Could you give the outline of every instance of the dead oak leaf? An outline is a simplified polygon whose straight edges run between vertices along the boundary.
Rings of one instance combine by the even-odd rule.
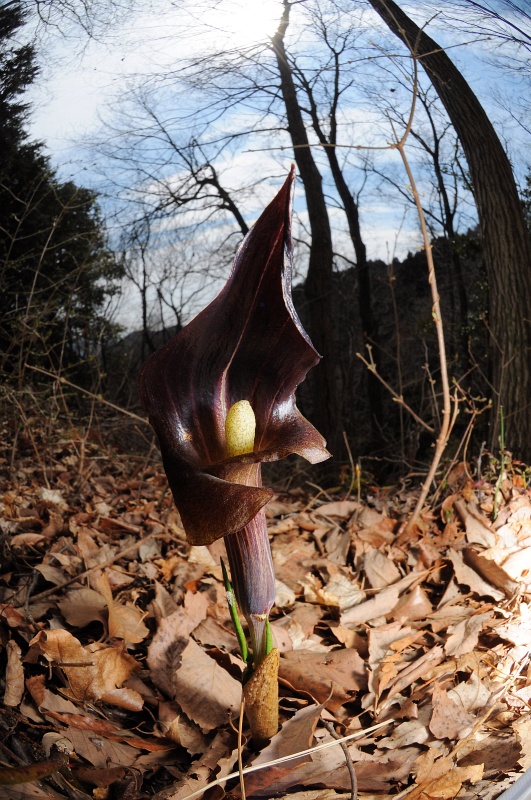
[[[46,581],[57,585],[61,585],[66,579],[67,575],[61,570],[48,564],[42,564],[35,565],[35,569],[42,574]]]
[[[126,770],[122,767],[101,768],[81,766],[74,769],[73,774],[78,781],[82,781],[96,787],[103,788],[107,788],[117,781],[122,779],[127,775]]]
[[[380,676],[383,658],[387,655],[393,643],[402,641],[406,638],[412,635],[416,636],[419,634],[411,628],[402,626],[399,621],[390,624],[381,626],[377,628],[370,629],[368,637],[369,657],[369,667],[370,671],[369,680],[369,688],[376,697],[381,693],[380,688]]]
[[[492,695],[491,692],[481,680],[478,673],[478,666],[473,667],[474,671],[470,674],[469,680],[461,682],[448,691],[448,696],[457,702],[466,712],[480,711],[484,711],[491,700]]]
[[[420,572],[413,572],[391,585],[378,592],[375,596],[350,608],[341,614],[341,624],[353,626],[390,614],[397,605],[400,597],[412,584],[422,581],[429,571],[425,570]]]
[[[397,725],[390,735],[380,740],[377,746],[381,749],[400,750],[413,744],[423,744],[429,738],[429,734],[423,722],[417,719],[408,720]]]
[[[125,742],[138,749],[155,750],[166,750],[171,747],[159,740],[137,737],[131,732],[120,728],[116,725],[106,720],[94,717],[84,714],[63,712],[48,710],[46,715],[57,720],[73,728],[87,731],[95,735],[114,740]]]
[[[346,791],[351,788],[351,779],[345,764],[345,756],[339,746],[312,751],[310,761],[300,764],[294,769],[289,769],[289,763],[268,767],[261,780],[263,785],[259,787],[257,778],[261,773],[253,773],[246,777],[246,786],[249,795],[268,798],[280,791],[285,791],[292,786],[317,786]],[[418,754],[418,748],[405,748],[400,752],[384,754],[378,750],[377,755],[371,755],[355,749],[349,748],[353,759],[359,788],[362,792],[373,791],[380,793],[390,791],[392,780],[405,781]],[[327,733],[322,741],[327,742],[334,741]]]
[[[125,766],[132,766],[138,758],[138,750],[127,744],[99,736],[90,731],[69,727],[64,730],[65,735],[70,740],[76,753],[94,766],[99,768]]]
[[[341,501],[333,501],[322,504],[315,509],[313,513],[316,514],[328,516],[336,516],[345,519],[349,518],[356,511],[361,511],[363,507],[358,501],[346,500]]]
[[[304,581],[300,581],[304,591],[305,602],[338,608],[343,611],[361,603],[366,597],[365,592],[355,584],[356,583],[345,575],[339,573],[332,575],[330,579],[325,586],[321,586],[320,581],[309,572],[305,577]]]
[[[400,671],[395,682],[389,687],[387,695],[388,699],[400,693],[407,687],[430,672],[444,660],[444,653],[443,648],[439,646],[435,646],[419,657],[415,659],[408,665],[403,667]]]
[[[517,735],[520,743],[522,752],[519,758],[519,763],[524,771],[531,767],[531,718],[527,717],[524,717],[517,720],[513,723],[513,729]]]
[[[501,590],[508,597],[518,594],[519,586],[518,582],[512,579],[504,569],[494,559],[482,554],[472,547],[468,547],[463,549],[463,557],[466,564],[477,572],[485,581]],[[488,554],[489,551],[483,551]]]
[[[381,659],[379,670],[379,682],[378,687],[379,695],[382,695],[385,690],[394,680],[398,676],[400,667],[403,659],[401,653],[389,653]]]
[[[138,662],[119,647],[109,647],[96,643],[85,648],[73,635],[64,630],[59,629],[45,632],[41,631],[30,643],[31,649],[39,651],[49,662],[62,668],[68,680],[73,697],[79,700],[105,700],[109,694],[109,702],[113,702],[112,695],[130,676],[133,672],[140,669]]]
[[[346,800],[346,796],[343,792],[339,793],[334,790],[325,790],[321,789],[313,790],[308,790],[286,794],[276,799],[279,800]],[[367,798],[367,800],[376,800],[373,796],[372,798]]]
[[[506,773],[513,770],[521,756],[521,745],[515,736],[493,735],[483,740],[476,750],[472,751],[458,761],[458,766],[466,766],[483,764],[485,771],[485,777],[493,777],[502,773]]]
[[[87,714],[79,715],[79,710],[71,701],[50,691],[45,685],[46,678],[43,674],[28,678],[26,682],[27,687],[40,712],[49,720],[55,720],[65,727],[59,728],[72,743],[77,755],[98,767],[104,767],[109,764],[125,766],[133,764],[138,757],[138,749],[126,743],[127,739],[111,733],[116,728],[105,721],[96,719]]]
[[[0,800],[64,800],[64,794],[60,793],[48,785],[45,789],[34,782],[24,783],[12,786],[0,786]]]
[[[150,670],[153,683],[170,697],[174,697],[174,674],[180,663],[181,655],[189,640],[189,635],[197,627],[199,620],[197,616],[190,616],[185,608],[180,607],[168,616],[160,619],[157,630],[148,648],[147,662]]]
[[[494,545],[496,541],[496,537],[495,533],[491,528],[490,520],[484,515],[476,504],[472,502],[466,504],[461,500],[457,500],[454,505],[456,510],[460,517],[466,531],[466,538],[469,543],[476,543],[486,547],[490,547]]]
[[[117,707],[131,711],[138,712],[142,710],[144,706],[144,701],[141,695],[135,690],[129,687],[122,687],[113,689],[101,695],[101,700],[106,703]]]
[[[528,645],[531,640],[531,605],[524,603],[520,603],[518,607],[518,612],[510,617],[507,621],[498,623],[495,628],[496,634],[516,645]]]
[[[26,686],[32,698],[40,712],[44,714],[51,712],[62,714],[78,714],[78,708],[69,700],[62,696],[55,694],[46,687],[46,677],[43,675],[30,676],[26,681]]]
[[[392,612],[392,618],[403,623],[419,620],[425,620],[431,613],[433,609],[430,601],[424,589],[420,586],[415,586],[412,590],[401,597]]]
[[[394,562],[382,552],[375,548],[371,548],[365,553],[364,557],[363,568],[370,584],[373,589],[378,589],[386,587],[398,581],[401,576],[400,572]]]
[[[307,749],[311,746],[315,730],[325,704],[318,705],[313,704],[297,711],[292,718],[286,721],[280,730],[271,740],[268,746],[262,750],[257,758],[252,761],[253,765],[264,763],[286,756],[295,754]],[[310,756],[302,756],[290,763],[297,765],[310,760]]]
[[[483,764],[464,767],[455,767],[434,780],[427,782],[419,787],[417,791],[413,791],[409,796],[410,800],[451,800],[457,797],[462,787],[464,782],[476,783],[481,780],[483,773]]]
[[[27,628],[29,623],[26,617],[20,610],[8,604],[0,604],[0,617],[1,621],[6,623],[11,628]]]
[[[164,733],[165,738],[181,746],[187,750],[190,755],[196,755],[204,752],[207,748],[207,739],[201,732],[198,726],[186,717],[182,712],[178,704],[170,701],[160,701],[158,705],[158,721],[161,728]]]

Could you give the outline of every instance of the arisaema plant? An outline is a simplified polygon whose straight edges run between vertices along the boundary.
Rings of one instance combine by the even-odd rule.
[[[221,293],[185,327],[146,361],[139,376],[139,394],[158,438],[167,477],[190,544],[207,545],[224,536],[236,602],[249,627],[250,651],[244,694],[252,738],[260,746],[276,732],[278,725],[278,652],[270,642],[268,618],[275,596],[274,574],[264,510],[273,493],[262,485],[261,464],[295,453],[315,464],[329,457],[323,437],[296,409],[295,390],[319,358],[295,311],[291,296],[292,256],[291,215],[294,175],[293,168],[281,190],[267,207],[243,241],[237,253],[231,274]]]

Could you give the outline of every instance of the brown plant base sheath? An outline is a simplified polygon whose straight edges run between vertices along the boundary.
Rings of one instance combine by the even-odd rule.
[[[246,715],[250,726],[252,739],[256,747],[260,748],[266,745],[269,741],[278,731],[278,684],[279,650],[275,648],[268,653],[243,688]]]

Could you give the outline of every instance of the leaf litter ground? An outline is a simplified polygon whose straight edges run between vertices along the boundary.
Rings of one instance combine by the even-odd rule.
[[[21,441],[15,458],[6,432],[1,453],[0,525],[3,555],[0,573],[0,619],[3,697],[0,709],[0,759],[5,767],[17,767],[26,782],[0,786],[0,798],[100,798],[180,800],[237,770],[237,728],[243,668],[224,595],[220,563],[224,545],[188,546],[160,465],[66,433],[50,442]],[[332,741],[337,736],[359,734],[347,744],[360,798],[495,798],[531,765],[531,493],[520,474],[509,475],[501,482],[472,479],[463,464],[451,473],[446,498],[405,536],[404,523],[415,502],[414,491],[368,491],[363,501],[339,493],[280,492],[266,509],[278,584],[271,626],[280,652],[281,730],[259,755],[246,745],[243,763],[255,766]],[[352,782],[344,750],[336,745],[246,775],[246,796],[324,800],[352,795]],[[73,752],[50,777],[42,777],[42,761],[50,767],[50,736]],[[206,798],[239,797],[238,780],[207,790]],[[387,723],[373,732],[363,732],[381,721]],[[0,766],[0,784],[7,774]]]

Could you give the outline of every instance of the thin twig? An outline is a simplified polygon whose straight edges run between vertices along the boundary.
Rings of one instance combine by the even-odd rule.
[[[355,479],[356,472],[351,450],[346,432],[343,430],[343,437],[347,451],[351,470],[351,480],[349,488],[345,496],[345,500],[350,497],[356,478]]]
[[[412,526],[417,522],[448,441],[450,431],[451,403],[443,325],[440,306],[440,299],[437,286],[432,249],[420,197],[410,165],[404,150],[403,141],[397,148],[399,152],[407,174],[418,212],[428,265],[429,277],[433,306],[432,313],[437,336],[443,399],[443,409],[440,430],[436,442],[435,452],[427,475],[425,479],[414,510],[401,536],[402,541],[406,540]]]
[[[429,281],[432,298],[432,314],[436,330],[443,397],[443,406],[442,419],[430,468],[422,486],[415,508],[398,540],[403,543],[407,540],[410,529],[418,520],[449,438],[450,431],[451,403],[444,333],[432,248],[430,240],[424,212],[412,170],[405,152],[405,145],[412,126],[418,89],[418,61],[415,50],[411,49],[414,73],[412,102],[409,118],[404,132],[400,138],[396,134],[393,122],[389,119],[396,140],[393,147],[398,150],[405,169],[419,218],[428,267]]]
[[[346,743],[341,742],[341,747],[344,753],[347,768],[349,772],[351,783],[351,800],[357,800],[358,789],[356,772]],[[331,722],[325,720],[321,720],[323,724],[336,741],[341,739],[335,730]]]
[[[392,396],[394,401],[404,408],[415,420],[421,426],[430,433],[435,433],[434,429],[421,418],[405,401],[402,396],[397,393],[385,380],[378,372],[372,356],[370,346],[368,346],[370,360],[368,360],[359,352],[355,354],[375,376],[382,384]]]
[[[43,374],[88,396],[102,404],[107,406],[118,412],[128,416],[144,424],[149,424],[148,420],[113,403],[104,399],[103,397],[81,387],[69,381],[65,378],[61,376],[48,371],[41,368],[26,364],[27,368],[39,373]]]

